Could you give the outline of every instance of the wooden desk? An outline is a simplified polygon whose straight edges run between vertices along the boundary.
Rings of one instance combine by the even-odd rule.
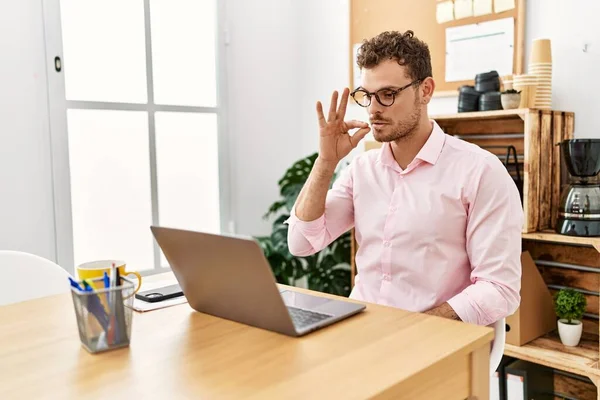
[[[489,399],[489,345],[494,336],[491,329],[370,304],[362,314],[297,339],[195,312],[186,304],[133,316],[132,342],[129,348],[93,355],[81,347],[70,295],[59,295],[0,308],[0,399],[71,398],[160,398],[164,399],[187,398],[218,399],[224,398],[279,399],[355,399],[376,398],[446,400],[465,399],[472,395],[479,399]]]

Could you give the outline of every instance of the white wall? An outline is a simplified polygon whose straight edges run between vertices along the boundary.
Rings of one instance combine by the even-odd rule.
[[[271,233],[271,222],[260,219],[271,203],[279,198],[277,182],[292,163],[315,152],[318,145],[318,127],[315,109],[317,99],[328,103],[333,90],[341,90],[348,84],[348,35],[349,17],[347,0],[229,0],[227,17],[231,42],[227,50],[229,106],[232,170],[232,200],[236,232],[257,235]]]
[[[228,0],[227,21],[230,43],[227,49],[228,87],[228,108],[233,216],[237,233],[257,235],[270,233],[271,222],[263,220],[262,216],[279,196],[277,183],[291,162],[302,155],[300,144],[302,139],[298,114],[301,82],[299,63],[300,59],[298,32],[297,5],[302,3],[294,0]]]
[[[298,68],[301,91],[299,107],[297,111],[302,135],[301,150],[307,155],[311,154],[317,150],[319,138],[316,108],[316,102],[321,101],[327,111],[333,90],[340,92],[349,84],[349,35],[343,32],[349,32],[349,7],[348,0],[303,0],[299,2],[300,8],[297,16],[299,23],[300,62]]]
[[[2,61],[0,67],[0,249],[27,251],[55,261],[54,209],[52,192],[47,83],[46,77],[43,20],[41,1],[2,1],[0,5],[0,52]]]
[[[597,95],[600,91],[600,81],[597,77],[600,63],[600,25],[597,18],[600,13],[600,0],[577,0],[566,2],[559,0],[527,0],[526,54],[529,55],[531,41],[537,38],[548,38],[552,40],[553,63],[553,109],[575,112],[575,137],[581,138],[600,137],[600,115]],[[587,53],[582,50],[585,43],[589,44]]]

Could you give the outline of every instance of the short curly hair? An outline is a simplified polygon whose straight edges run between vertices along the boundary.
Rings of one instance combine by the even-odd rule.
[[[409,78],[414,80],[427,78],[432,76],[431,56],[428,45],[414,36],[414,32],[410,30],[403,33],[396,31],[385,31],[374,37],[363,42],[358,51],[357,58],[357,64],[361,69],[366,68],[372,68],[376,66],[381,62],[388,59],[396,59],[399,65],[406,66],[408,70]]]

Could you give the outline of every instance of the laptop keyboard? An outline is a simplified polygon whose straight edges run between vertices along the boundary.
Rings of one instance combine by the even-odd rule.
[[[288,307],[289,313],[296,327],[302,327],[310,325],[321,321],[331,317],[331,315],[324,314],[312,311],[309,311],[289,306]]]

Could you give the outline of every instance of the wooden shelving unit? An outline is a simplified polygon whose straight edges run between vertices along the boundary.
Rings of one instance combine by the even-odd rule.
[[[579,345],[575,347],[564,346],[561,342],[556,331],[536,339],[522,346],[506,345],[505,350],[505,355],[514,357],[550,367],[559,370],[568,372],[587,377],[600,387],[600,329],[597,320],[584,319],[584,334]],[[591,270],[597,269],[596,274],[600,275],[600,238],[591,238],[562,235],[550,230],[537,232],[523,233],[524,249],[532,249],[538,252],[537,256],[545,261],[556,262],[560,267],[555,269],[551,274],[554,281],[562,276],[561,283],[566,286],[581,290],[581,282],[586,282],[586,286],[596,285],[595,291],[600,292],[600,279],[596,275],[596,280],[592,281],[588,278],[594,272],[574,270],[577,266],[573,264],[578,259],[580,263],[585,263],[584,268]],[[588,304],[588,309],[599,309],[600,296],[591,296],[597,304]],[[597,398],[600,400],[600,391],[597,390]],[[569,269],[569,265],[573,266],[573,270]],[[593,288],[587,286],[586,291]]]
[[[487,121],[496,119],[500,119],[504,120],[511,117],[517,117],[524,121],[525,116],[529,113],[530,109],[523,109],[497,110],[489,111],[482,111],[448,114],[433,115],[431,118],[437,121],[445,121],[468,120],[472,120]]]
[[[588,377],[594,382],[598,382],[600,378],[600,369],[598,369],[599,355],[599,349],[598,336],[588,334],[584,334],[580,343],[577,347],[567,347],[563,345],[555,332],[536,339],[524,346],[517,346],[506,344],[504,354],[506,355],[575,374]]]
[[[595,248],[600,253],[600,237],[588,238],[584,237],[580,237],[561,235],[554,232],[555,231],[547,230],[546,231],[527,233],[523,233],[522,236],[523,239],[532,240],[543,242],[562,244],[566,244],[586,246],[590,246]]]

